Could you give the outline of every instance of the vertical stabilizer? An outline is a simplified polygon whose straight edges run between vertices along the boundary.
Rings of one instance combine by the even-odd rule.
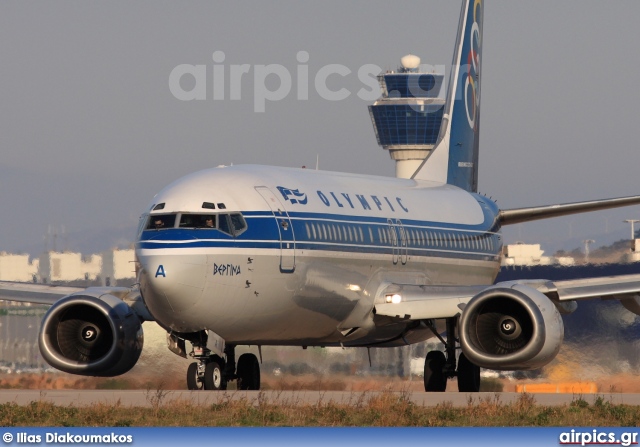
[[[451,184],[469,191],[477,191],[478,154],[480,110],[481,53],[482,45],[483,15],[484,0],[463,0],[456,45],[451,71],[443,121],[435,147],[411,178],[438,181]]]

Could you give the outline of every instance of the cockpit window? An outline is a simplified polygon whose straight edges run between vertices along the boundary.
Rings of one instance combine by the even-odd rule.
[[[247,229],[247,225],[246,222],[243,217],[240,213],[230,214],[230,219],[233,227],[234,233],[235,236],[239,235]]]
[[[182,214],[180,220],[179,226],[182,228],[216,228],[216,214]]]
[[[240,213],[235,213],[233,214],[218,214],[218,230],[231,236],[237,236],[247,229],[247,224],[244,219]]]
[[[226,214],[223,214],[219,215],[219,230],[230,235],[233,235],[233,231],[232,231],[228,217],[230,217]]]
[[[218,229],[223,232],[233,236],[237,236],[246,230],[247,226],[246,222],[243,217],[240,213],[235,213],[233,214],[219,214],[218,216],[219,220]]]
[[[146,228],[147,223],[148,219],[148,214],[146,213],[140,217],[138,225],[137,232],[138,238],[140,235]]]
[[[187,213],[181,213],[179,219],[178,224],[178,228],[206,229],[216,229],[225,233],[231,236],[237,236],[247,229],[247,224],[241,213],[227,214],[215,214],[209,213],[205,214]],[[172,228],[176,227],[177,214],[157,214],[148,216],[144,230],[156,230]]]
[[[177,214],[166,214],[164,215],[151,215],[149,219],[147,224],[146,229],[154,229],[159,230],[161,229],[174,228]]]

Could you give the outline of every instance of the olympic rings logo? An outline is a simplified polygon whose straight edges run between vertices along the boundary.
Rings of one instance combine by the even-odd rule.
[[[481,29],[478,20],[483,13],[482,8],[482,0],[475,0],[473,9],[474,21],[470,31],[470,47],[467,60],[468,74],[466,78],[464,91],[466,112],[469,125],[475,132],[476,126],[476,122],[479,105],[479,85],[477,79],[479,75],[481,44]],[[469,103],[471,98],[471,108]]]

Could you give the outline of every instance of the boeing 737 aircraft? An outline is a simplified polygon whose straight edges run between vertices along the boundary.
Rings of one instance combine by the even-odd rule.
[[[403,346],[436,337],[444,343],[445,351],[428,352],[424,366],[425,391],[444,391],[447,379],[457,377],[459,391],[479,391],[480,369],[513,370],[538,369],[552,360],[560,349],[564,333],[561,315],[575,311],[577,299],[615,298],[630,311],[640,315],[640,275],[567,281],[519,281],[494,284],[502,254],[501,226],[533,220],[640,203],[640,196],[560,205],[504,210],[477,192],[483,0],[464,0],[441,131],[434,149],[409,178],[392,178],[287,168],[247,165],[202,170],[175,181],[156,195],[141,217],[136,246],[138,284],[131,288],[116,287],[80,289],[47,287],[36,291],[37,285],[1,284],[5,295],[52,305],[43,320],[39,338],[41,354],[50,365],[68,373],[112,377],[129,371],[136,363],[143,347],[142,321],[154,321],[168,332],[171,351],[194,359],[186,375],[188,389],[220,390],[235,379],[239,389],[260,389],[260,365],[254,353],[235,357],[236,345],[383,347]]]

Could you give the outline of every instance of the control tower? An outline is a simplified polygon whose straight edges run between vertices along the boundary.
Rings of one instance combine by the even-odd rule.
[[[446,100],[441,96],[444,74],[420,72],[420,58],[414,55],[406,55],[401,60],[401,65],[397,71],[389,71],[378,76],[383,95],[369,109],[378,143],[383,149],[388,150],[392,159],[396,161],[396,178],[410,178],[436,144],[439,134]]]

